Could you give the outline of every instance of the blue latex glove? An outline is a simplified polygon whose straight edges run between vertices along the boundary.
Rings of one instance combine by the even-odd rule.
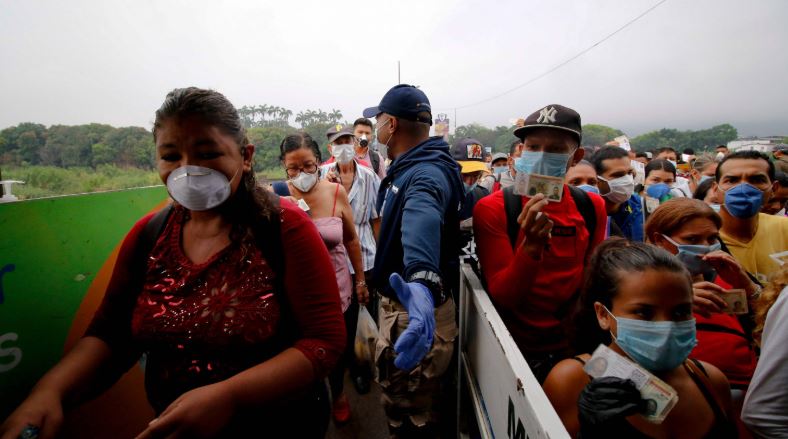
[[[658,200],[662,201],[663,197],[669,195],[671,188],[667,184],[663,183],[659,183],[657,184],[653,184],[648,186],[646,190],[647,195]]]
[[[395,366],[400,369],[408,371],[413,369],[424,357],[428,353],[432,346],[435,327],[434,306],[431,291],[424,285],[417,282],[406,283],[399,274],[393,273],[389,279],[391,287],[396,293],[400,301],[408,311],[409,317],[408,326],[395,343],[394,350],[398,354],[394,361]]]

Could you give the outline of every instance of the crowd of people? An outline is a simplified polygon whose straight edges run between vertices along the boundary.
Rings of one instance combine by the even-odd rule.
[[[350,126],[332,125],[325,134],[330,158],[323,160],[317,141],[304,132],[285,136],[278,151],[288,179],[269,185],[257,181],[252,170],[253,151],[235,107],[217,91],[194,88],[173,89],[155,114],[154,131],[160,176],[174,203],[139,220],[124,239],[106,295],[82,340],[34,386],[30,394],[0,427],[0,438],[55,437],[67,409],[101,394],[144,356],[146,392],[156,417],[137,438],[226,437],[324,437],[331,416],[341,426],[354,413],[343,387],[346,370],[359,393],[367,393],[373,380],[379,385],[391,438],[456,437],[456,373],[459,266],[465,261],[475,269],[526,360],[571,437],[788,437],[788,292],[788,217],[788,146],[778,145],[770,156],[756,151],[679,152],[667,145],[656,151],[631,152],[627,145],[583,146],[581,116],[574,110],[557,104],[545,106],[518,121],[509,151],[492,154],[477,139],[459,139],[451,146],[441,137],[430,137],[433,112],[424,91],[405,84],[395,86]],[[584,367],[600,344],[635,363],[676,390],[679,402],[659,424],[643,417],[647,404],[631,379],[589,376]],[[373,372],[358,367],[353,350],[359,313],[365,307],[378,325]],[[738,293],[739,303],[723,299]]]

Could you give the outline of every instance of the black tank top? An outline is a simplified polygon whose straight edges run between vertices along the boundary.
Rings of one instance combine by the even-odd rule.
[[[711,428],[704,438],[713,439],[734,439],[738,438],[737,426],[730,420],[713,395],[712,392],[705,383],[705,379],[698,374],[699,371],[708,378],[708,374],[700,362],[694,359],[689,359],[684,362],[683,366],[699,389],[714,413],[715,420]],[[628,422],[625,418],[621,418],[619,422],[611,423],[611,428],[606,431],[606,437],[640,439],[654,439],[638,430]],[[585,361],[578,357],[572,357],[576,360],[585,366]]]

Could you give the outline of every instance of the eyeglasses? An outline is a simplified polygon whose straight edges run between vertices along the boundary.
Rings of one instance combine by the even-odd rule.
[[[302,167],[292,166],[286,167],[286,173],[289,178],[294,178],[298,176],[302,172],[309,174],[315,174],[318,170],[318,166],[315,162],[311,162]]]

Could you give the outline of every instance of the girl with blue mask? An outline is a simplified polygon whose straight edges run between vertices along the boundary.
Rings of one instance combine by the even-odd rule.
[[[734,400],[742,398],[755,370],[756,356],[748,340],[750,336],[737,317],[731,313],[722,297],[731,289],[743,289],[751,300],[759,291],[740,264],[729,254],[720,250],[721,246],[719,235],[722,221],[710,206],[700,200],[680,198],[666,202],[653,212],[646,224],[646,236],[649,241],[675,255],[686,266],[693,278],[693,312],[699,328],[697,334],[698,344],[692,354],[693,358],[713,364],[721,370],[732,384]]]
[[[736,433],[729,414],[733,412],[726,377],[716,368],[709,364],[688,359],[696,343],[696,329],[692,311],[693,294],[690,276],[681,262],[664,250],[647,244],[619,239],[611,239],[601,244],[594,253],[587,268],[587,276],[572,329],[576,350],[587,353],[561,361],[550,373],[543,388],[571,436],[592,437],[730,437]],[[600,343],[636,363],[664,381],[678,392],[678,403],[661,424],[648,423],[640,414],[648,412],[649,402],[644,400],[632,381],[609,377],[593,379],[582,369]]]

